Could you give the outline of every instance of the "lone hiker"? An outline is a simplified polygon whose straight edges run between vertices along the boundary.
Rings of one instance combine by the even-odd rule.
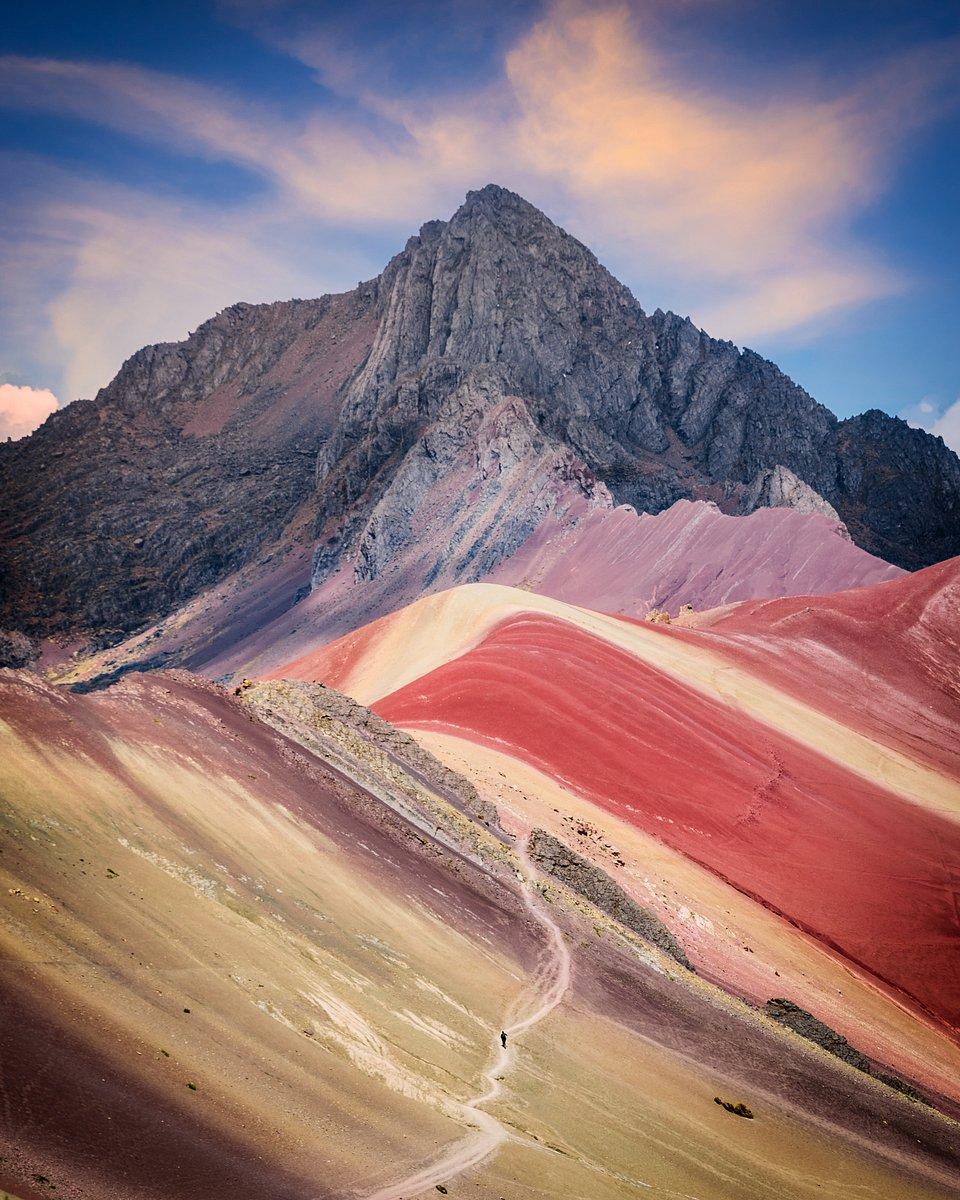
[[[507,1033],[501,1029],[500,1037],[503,1047],[506,1048],[507,1042]]]

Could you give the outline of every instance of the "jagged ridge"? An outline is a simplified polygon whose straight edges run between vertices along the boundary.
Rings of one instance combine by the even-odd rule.
[[[842,423],[768,361],[698,331],[688,319],[656,310],[650,317],[587,249],[517,195],[492,185],[471,193],[449,222],[428,222],[375,281],[341,297],[228,309],[181,344],[146,348],[93,400],[70,405],[29,438],[0,452],[0,623],[35,634],[92,632],[104,642],[146,625],[243,565],[317,543],[313,586],[347,569],[366,582],[388,574],[403,547],[422,546],[421,578],[476,578],[514,551],[548,508],[576,498],[657,512],[681,498],[709,499],[736,513],[763,491],[764,474],[781,467],[797,478],[806,507],[833,506],[859,545],[911,569],[960,552],[960,461],[940,440],[875,411]],[[281,604],[292,604],[308,582],[299,566],[284,577]],[[522,446],[509,470],[490,452],[492,428],[498,446]],[[442,512],[431,508],[431,488],[449,482]],[[431,563],[431,538],[444,544]]]

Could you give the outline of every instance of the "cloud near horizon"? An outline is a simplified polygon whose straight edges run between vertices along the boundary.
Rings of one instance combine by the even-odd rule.
[[[943,412],[928,430],[936,436],[941,436],[946,444],[960,455],[960,399],[958,399]]]
[[[75,206],[49,206],[50,220],[67,220],[76,242],[72,269],[51,308],[52,328],[66,363],[67,395],[90,394],[141,341],[171,335],[169,315],[197,313],[198,303],[227,302],[226,287],[246,295],[243,279],[255,276],[279,289],[304,279],[303,226],[310,221],[332,241],[348,230],[375,230],[398,238],[432,216],[448,216],[467,190],[493,180],[519,191],[601,253],[649,307],[688,296],[684,309],[712,333],[742,343],[808,327],[830,315],[898,292],[910,284],[905,275],[853,232],[853,221],[889,186],[904,140],[953,102],[952,81],[960,56],[954,43],[917,48],[841,86],[817,81],[750,82],[748,95],[687,77],[645,33],[641,15],[625,5],[597,6],[560,0],[514,38],[493,78],[462,93],[371,89],[356,50],[339,57],[333,33],[322,27],[280,43],[315,71],[319,82],[350,104],[322,104],[293,120],[218,87],[129,65],[15,58],[0,60],[6,102],[81,118],[212,161],[237,165],[257,177],[267,192],[226,215],[149,198],[141,213],[106,187],[78,221]],[[314,270],[315,291],[327,290],[350,270]],[[160,309],[165,314],[153,336],[144,325]]]
[[[30,434],[53,412],[59,407],[59,402],[53,392],[47,389],[35,389],[29,386],[20,386],[2,382],[0,386],[0,441],[9,438],[17,440]]]
[[[933,435],[942,437],[946,445],[960,455],[960,397],[945,406],[933,396],[925,396],[919,401],[903,408],[896,414],[913,428],[924,429]]]

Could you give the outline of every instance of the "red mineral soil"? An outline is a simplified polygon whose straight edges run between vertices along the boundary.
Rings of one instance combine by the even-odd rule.
[[[960,822],[925,811],[756,721],[743,716],[606,642],[553,618],[524,615],[502,622],[475,649],[376,703],[376,712],[405,729],[459,730],[490,747],[508,747],[519,757],[629,819],[770,907],[952,1026],[960,1026],[960,961],[954,953],[960,931],[955,901],[956,865],[960,863]]]
[[[960,740],[957,729],[960,710],[960,559],[952,559],[880,586],[846,591],[814,599],[801,597],[746,603],[697,617],[695,632],[678,631],[673,635],[706,646],[839,720],[954,776],[960,778]]]
[[[638,1195],[677,1194],[705,1200],[844,1200],[861,1189],[884,1199],[946,1200],[956,1194],[960,1149],[955,1122],[839,1061],[740,1003],[555,883],[482,825],[461,846],[406,818],[391,797],[397,779],[362,783],[294,723],[282,734],[261,720],[253,703],[179,671],[131,676],[103,692],[71,695],[25,673],[0,672],[0,1034],[0,1187],[23,1199],[102,1196],[117,1200],[275,1195],[292,1199],[434,1196],[438,1183],[452,1195],[628,1200]],[[561,796],[557,785],[502,812],[519,849],[537,805]],[[716,1104],[717,1096],[753,1111],[747,1121]],[[907,1049],[926,1050],[904,1020]],[[430,810],[441,815],[445,797],[436,791]]]
[[[904,572],[855,546],[830,519],[785,508],[762,509],[746,517],[726,516],[709,502],[679,501],[664,513],[639,515],[627,506],[613,507],[605,493],[587,498],[566,484],[547,514],[516,548],[478,577],[601,611],[643,616],[652,607],[712,607],[740,599],[826,592],[897,578]],[[483,546],[508,541],[510,521],[530,507],[533,495],[558,486],[554,475],[539,462],[536,470],[527,469],[510,491],[502,486],[490,504],[477,503],[469,471],[443,479],[412,523],[416,536],[408,551],[396,555],[383,575],[357,582],[352,561],[289,612],[252,628],[247,638],[204,640],[186,664],[213,676],[234,671],[260,675],[379,616],[462,581],[464,571],[444,556],[449,543]],[[464,511],[463,496],[469,496],[469,520],[453,515]]]
[[[692,954],[701,968],[755,1001],[783,994],[821,1015],[867,1052],[958,1098],[956,1038],[960,1017],[960,967],[956,894],[960,852],[960,788],[953,747],[960,743],[960,711],[949,663],[956,641],[955,564],[840,596],[733,607],[695,630],[611,618],[505,588],[482,585],[430,598],[276,671],[341,687],[419,738],[529,823],[544,824],[551,812],[610,864],[609,843],[623,850],[626,876],[639,891],[652,888],[669,920],[694,924]],[[793,653],[750,615],[784,611],[826,614],[824,627],[845,633],[824,641],[830,662],[821,686],[816,650],[797,639]],[[891,722],[914,732],[925,723],[950,750],[911,753],[916,743],[854,714],[855,688],[891,698],[907,713]],[[771,662],[784,646],[780,673],[753,667]],[[850,701],[835,704],[836,680],[843,680]],[[731,937],[750,947],[732,956]],[[755,954],[757,937],[767,940],[762,959]],[[651,853],[660,879],[650,883]]]

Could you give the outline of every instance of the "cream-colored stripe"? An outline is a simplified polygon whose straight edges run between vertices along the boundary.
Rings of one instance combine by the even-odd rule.
[[[691,645],[656,627],[633,624],[532,593],[496,584],[472,584],[430,596],[387,618],[370,649],[340,686],[367,705],[417,679],[477,645],[493,626],[505,618],[527,612],[549,615],[592,634],[624,650],[709,697],[798,741],[869,781],[890,790],[924,808],[954,820],[960,819],[960,784],[900,752],[859,733],[700,646]]]

